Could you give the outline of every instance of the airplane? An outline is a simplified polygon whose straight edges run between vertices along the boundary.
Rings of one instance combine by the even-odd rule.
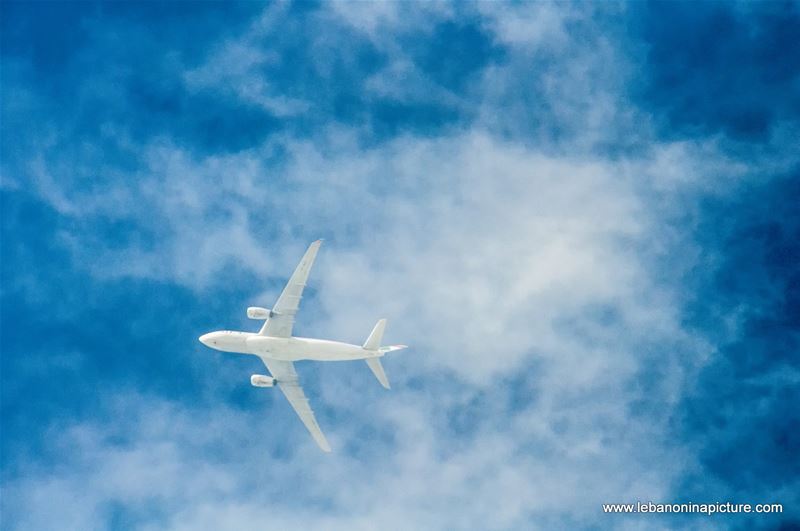
[[[283,393],[319,447],[325,452],[331,452],[331,448],[317,421],[301,386],[293,362],[303,360],[326,361],[337,361],[364,360],[381,385],[388,390],[390,386],[380,360],[387,353],[407,348],[406,345],[380,346],[387,320],[379,320],[362,346],[327,340],[293,337],[292,330],[308,276],[322,241],[318,239],[310,245],[272,309],[253,307],[247,309],[247,318],[265,321],[258,333],[225,330],[207,333],[199,337],[199,341],[208,347],[219,351],[254,355],[260,358],[272,376],[255,374],[251,375],[251,385],[258,387],[272,387],[276,385]]]

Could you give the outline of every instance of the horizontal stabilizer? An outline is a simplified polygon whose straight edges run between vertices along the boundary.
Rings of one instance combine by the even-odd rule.
[[[375,376],[384,388],[390,389],[390,385],[379,358],[367,358],[365,361]]]

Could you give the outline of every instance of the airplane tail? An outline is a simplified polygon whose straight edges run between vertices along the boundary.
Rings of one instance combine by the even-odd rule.
[[[389,389],[390,385],[387,378],[379,358],[389,352],[407,348],[405,345],[395,345],[383,347],[380,346],[386,325],[386,319],[380,319],[363,345],[364,350],[378,351],[378,356],[366,359],[365,361],[372,372],[384,388]]]
[[[390,385],[379,358],[369,358],[365,360],[368,366],[372,372],[384,388],[390,389]]]
[[[378,350],[383,337],[384,332],[387,321],[386,319],[382,319],[377,322],[369,336],[363,345],[364,350]]]

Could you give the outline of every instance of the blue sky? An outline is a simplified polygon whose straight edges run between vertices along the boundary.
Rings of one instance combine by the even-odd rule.
[[[797,2],[725,3],[42,3],[5,2],[2,7],[2,292],[2,388],[2,517],[4,529],[474,529],[790,529],[800,525],[800,151],[800,53],[793,44],[800,19]],[[248,305],[271,305],[309,241],[325,238],[295,329],[297,334],[361,342],[379,317],[389,318],[386,340],[413,346],[384,362],[394,389],[386,393],[362,364],[299,364],[298,371],[335,453],[321,454],[281,395],[248,385],[259,360],[209,351],[196,338],[213,329],[256,329],[243,312]],[[783,502],[782,516],[607,516],[602,502]]]

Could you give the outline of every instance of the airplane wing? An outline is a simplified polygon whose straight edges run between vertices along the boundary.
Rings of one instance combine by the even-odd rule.
[[[287,338],[291,337],[293,326],[298,308],[307,279],[322,241],[318,239],[310,245],[288,282],[273,308],[273,316],[266,320],[259,333],[261,335],[272,337]]]
[[[262,358],[269,371],[275,379],[279,387],[297,414],[320,448],[326,452],[331,452],[331,448],[316,420],[307,398],[299,382],[298,376],[291,361],[267,360]]]

